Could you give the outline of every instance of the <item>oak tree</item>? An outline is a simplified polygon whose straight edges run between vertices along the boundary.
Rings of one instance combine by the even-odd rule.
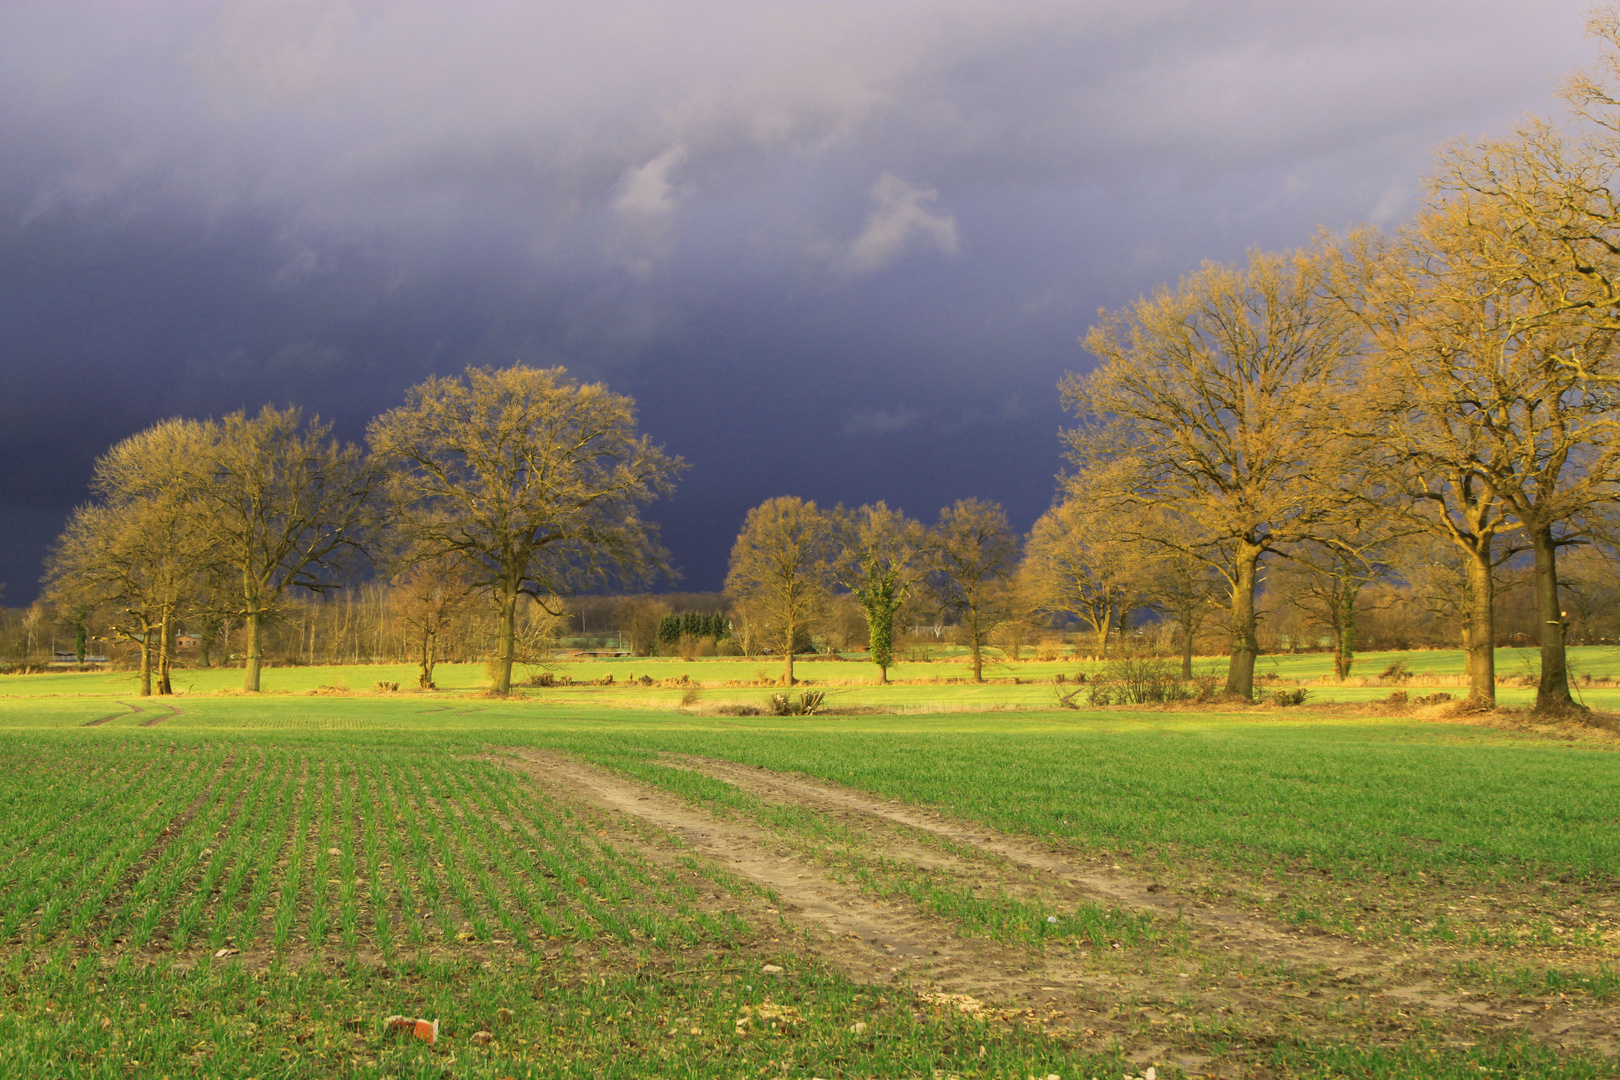
[[[379,516],[377,472],[358,449],[331,438],[331,425],[312,416],[306,423],[300,409],[265,407],[254,417],[242,410],[205,425],[208,445],[199,463],[198,502],[210,537],[212,553],[231,581],[231,594],[221,600],[224,612],[243,621],[246,635],[245,691],[260,690],[265,622],[276,615],[283,598],[296,588],[319,593],[338,588],[357,560],[362,560]]]
[[[1345,496],[1332,481],[1347,473],[1350,447],[1335,413],[1350,391],[1361,346],[1360,330],[1339,306],[1322,298],[1323,264],[1305,253],[1286,256],[1254,253],[1245,268],[1208,264],[1173,289],[1163,288],[1119,313],[1105,313],[1084,340],[1103,363],[1088,375],[1068,375],[1061,384],[1064,403],[1080,420],[1066,435],[1069,455],[1083,481],[1071,476],[1069,490],[1125,517],[1152,507],[1188,520],[1188,532],[1201,540],[1185,554],[1221,553],[1217,567],[1229,582],[1233,641],[1226,687],[1229,693],[1251,696],[1257,654],[1255,590],[1262,558],[1314,536],[1340,512]]]
[[[751,623],[748,633],[774,645],[785,658],[781,685],[794,685],[794,653],[800,639],[821,615],[830,592],[832,560],[838,555],[830,520],[812,501],[786,496],[773,498],[750,510],[732,549],[725,590],[739,601],[745,617]]]
[[[1142,544],[1125,541],[1111,516],[1088,503],[1070,498],[1059,502],[1037,520],[1026,543],[1021,579],[1033,605],[1038,611],[1071,615],[1090,628],[1096,641],[1095,654],[1106,658],[1112,634],[1119,629],[1129,612],[1145,604],[1150,560],[1143,557]]]
[[[408,391],[405,404],[373,420],[368,433],[373,452],[390,467],[388,483],[399,524],[413,548],[432,558],[447,556],[461,562],[473,587],[486,590],[498,611],[494,693],[509,694],[519,627],[519,599],[527,596],[553,614],[561,614],[562,600],[590,582],[643,579],[668,567],[654,527],[640,517],[640,505],[670,491],[683,465],[637,432],[633,400],[602,385],[575,381],[561,368],[544,369],[516,366],[503,369],[470,368],[460,377],[433,377]]]
[[[926,561],[930,594],[940,611],[955,616],[970,650],[973,682],[982,682],[982,649],[995,629],[1018,612],[1012,578],[1019,563],[1019,542],[999,504],[979,499],[964,499],[942,510],[936,525],[930,530]]]
[[[96,500],[75,510],[48,561],[47,594],[60,608],[74,612],[81,627],[88,612],[101,611],[110,631],[140,648],[140,695],[161,694],[172,693],[171,671],[174,639],[182,619],[201,608],[212,564],[213,536],[198,503],[200,481],[194,465],[208,453],[210,442],[205,424],[169,419],[118,443],[96,461],[91,487]]]
[[[1586,376],[1620,372],[1615,329],[1563,305],[1577,277],[1547,253],[1559,246],[1505,201],[1461,192],[1427,207],[1410,226],[1388,240],[1365,230],[1348,238],[1341,266],[1349,279],[1339,292],[1367,327],[1378,350],[1380,373],[1364,403],[1375,419],[1366,428],[1395,475],[1401,475],[1428,522],[1469,552],[1471,698],[1494,701],[1492,570],[1499,535],[1517,530],[1532,553],[1542,661],[1536,709],[1556,712],[1572,709],[1557,572],[1558,551],[1587,537],[1586,519],[1620,496],[1620,435],[1614,413],[1617,391]]]

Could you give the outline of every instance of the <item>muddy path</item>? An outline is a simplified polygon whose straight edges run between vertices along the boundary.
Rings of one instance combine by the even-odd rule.
[[[1338,976],[1358,977],[1388,970],[1390,955],[1315,929],[1299,929],[1258,917],[1233,906],[1214,904],[1165,889],[1157,882],[1088,863],[1027,838],[997,832],[979,824],[960,821],[932,809],[905,804],[825,782],[713,758],[667,754],[661,758],[667,764],[697,771],[734,785],[769,802],[799,805],[841,820],[870,819],[937,837],[990,856],[989,864],[974,864],[989,871],[998,862],[1036,873],[1061,894],[1071,894],[1110,906],[1149,912],[1169,921],[1180,919],[1198,927],[1205,942],[1221,948],[1239,949],[1263,962],[1325,967]]]
[[[1620,1008],[1558,999],[1555,1003],[1497,1000],[1445,986],[1429,974],[1448,968],[1463,957],[1458,949],[1430,950],[1419,947],[1383,948],[1366,945],[1320,929],[1292,927],[1236,908],[1176,894],[1156,882],[1092,864],[1030,838],[1005,834],[925,807],[914,806],[809,777],[703,756],[664,754],[662,761],[728,782],[768,802],[796,805],[847,821],[865,819],[899,827],[900,854],[908,856],[903,833],[912,829],[985,854],[992,860],[979,866],[993,875],[994,860],[1046,877],[1060,895],[1070,891],[1097,902],[1182,920],[1199,951],[1247,954],[1265,966],[1320,970],[1332,983],[1364,999],[1382,1000],[1392,1007],[1451,1016],[1474,1028],[1515,1028],[1554,1037],[1560,1042],[1613,1054],[1620,1051]]]
[[[1239,1022],[1261,1040],[1288,1030],[1366,1041],[1367,1022],[1390,1016],[1395,1027],[1416,1013],[1461,1037],[1526,1032],[1563,1044],[1613,1054],[1620,1010],[1578,1002],[1530,1003],[1457,992],[1416,974],[1413,954],[1379,950],[1317,931],[1296,931],[1237,910],[1173,896],[1149,882],[1100,871],[1030,841],[830,784],[708,758],[665,758],[735,784],[769,801],[787,802],[842,819],[865,818],[900,827],[873,838],[887,857],[957,873],[1012,892],[1033,873],[1058,894],[1152,914],[1187,928],[1192,954],[1167,953],[1140,964],[1122,952],[1053,946],[1044,953],[984,938],[961,936],[955,924],[905,901],[876,901],[821,862],[746,820],[720,817],[652,785],[554,753],[522,749],[516,764],[556,794],[638,820],[779,897],[781,917],[805,933],[807,951],[862,981],[893,981],[1024,1009],[1103,1045],[1116,1037],[1138,1060],[1175,1059],[1192,1068],[1207,1062],[1186,1050],[1177,1051],[1175,1033],[1196,1016]],[[1311,981],[1241,975],[1199,978],[1200,954],[1224,960],[1251,957],[1266,965],[1320,973]],[[967,858],[946,846],[905,839],[906,829],[932,834],[971,850]]]

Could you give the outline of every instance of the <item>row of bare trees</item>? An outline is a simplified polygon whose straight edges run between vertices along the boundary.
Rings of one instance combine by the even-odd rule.
[[[851,510],[840,507],[825,511],[810,501],[784,495],[750,510],[732,550],[726,590],[734,598],[733,633],[766,643],[784,657],[783,685],[793,684],[793,654],[811,627],[819,624],[835,591],[841,588],[856,600],[865,618],[871,658],[886,678],[892,663],[896,614],[920,592],[928,605],[953,617],[970,652],[974,681],[982,681],[982,649],[992,633],[1011,618],[1014,592],[1009,586],[1018,562],[1019,542],[1000,506],[978,499],[961,500],[943,510],[932,529],[881,502]]]
[[[1398,567],[1402,551],[1442,548],[1464,611],[1471,698],[1494,701],[1494,591],[1504,562],[1523,551],[1531,557],[1541,653],[1538,710],[1570,710],[1560,552],[1610,540],[1620,468],[1615,392],[1620,379],[1620,207],[1611,191],[1620,163],[1620,105],[1611,89],[1620,73],[1620,19],[1611,11],[1596,15],[1590,29],[1609,46],[1604,75],[1576,77],[1565,90],[1580,126],[1574,135],[1536,121],[1506,139],[1449,147],[1416,219],[1390,235],[1363,228],[1290,255],[1253,254],[1246,267],[1212,266],[1102,319],[1085,340],[1102,365],[1062,383],[1064,402],[1080,419],[1067,438],[1073,469],[1063,480],[1066,495],[1109,517],[1111,536],[1155,557],[1198,564],[1223,580],[1234,639],[1226,689],[1245,696],[1253,690],[1257,585],[1262,564],[1280,561],[1315,577],[1323,601],[1353,614],[1357,591]]]
[[[640,518],[639,505],[670,489],[682,465],[635,431],[633,401],[601,386],[573,381],[562,370],[516,367],[499,370],[470,369],[460,378],[432,378],[408,392],[406,403],[371,422],[367,450],[333,440],[329,426],[292,408],[233,414],[217,421],[168,420],[119,443],[96,462],[91,502],[75,511],[49,560],[47,595],[57,607],[94,619],[141,650],[141,693],[170,693],[175,628],[239,620],[245,631],[245,690],[260,690],[265,623],[285,610],[293,590],[326,593],[369,563],[393,578],[420,645],[424,684],[430,684],[438,638],[469,602],[491,604],[496,618],[496,693],[509,692],[514,658],[528,623],[560,615],[562,597],[592,585],[642,578],[666,566],[654,529]]]
[[[1253,253],[1245,266],[1211,265],[1101,319],[1084,339],[1100,366],[1062,381],[1063,402],[1079,421],[1065,436],[1070,463],[1057,504],[1031,530],[1021,563],[1003,517],[988,503],[958,503],[928,532],[882,505],[824,513],[797,499],[773,499],[751,512],[733,551],[729,586],[789,656],[783,679],[791,682],[791,642],[835,583],[859,599],[870,623],[875,661],[886,668],[894,609],[912,583],[925,581],[938,607],[957,616],[979,678],[981,644],[990,631],[1025,612],[1067,613],[1096,631],[1100,653],[1130,611],[1151,606],[1178,627],[1186,673],[1201,623],[1217,612],[1231,634],[1228,693],[1253,695],[1261,585],[1265,575],[1333,630],[1339,675],[1349,674],[1361,595],[1391,577],[1461,615],[1472,700],[1495,701],[1496,587],[1511,559],[1528,553],[1541,654],[1537,709],[1573,710],[1565,648],[1569,591],[1559,584],[1560,552],[1614,540],[1620,464],[1615,395],[1620,378],[1620,205],[1610,190],[1620,164],[1620,15],[1597,14],[1590,29],[1610,47],[1604,77],[1577,76],[1565,92],[1584,128],[1575,136],[1535,122],[1508,139],[1449,148],[1421,213],[1392,235],[1362,228],[1291,254]]]

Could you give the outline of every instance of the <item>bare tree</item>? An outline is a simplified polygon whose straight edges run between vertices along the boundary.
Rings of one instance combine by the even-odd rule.
[[[1209,264],[1172,290],[1164,288],[1120,314],[1105,314],[1084,340],[1104,363],[1088,375],[1068,375],[1061,384],[1064,403],[1081,421],[1066,435],[1070,457],[1080,471],[1068,484],[1071,493],[1123,512],[1154,507],[1186,520],[1197,545],[1176,550],[1201,559],[1220,552],[1215,567],[1229,580],[1233,638],[1227,692],[1251,696],[1257,644],[1255,594],[1261,558],[1316,535],[1340,512],[1345,495],[1321,478],[1336,478],[1350,471],[1342,461],[1351,451],[1335,413],[1349,392],[1361,345],[1360,332],[1342,309],[1319,296],[1323,272],[1315,257],[1254,254],[1245,269]]]
[[[1036,521],[1026,544],[1021,580],[1037,611],[1071,614],[1092,629],[1098,657],[1106,656],[1113,631],[1118,630],[1129,611],[1144,605],[1149,560],[1143,558],[1143,545],[1122,540],[1113,516],[1077,499],[1062,500]]]
[[[732,638],[736,643],[741,655],[747,657],[755,655],[756,651],[760,646],[764,624],[764,618],[756,609],[756,605],[750,600],[738,598],[732,606],[730,622]]]
[[[1432,508],[1428,519],[1470,552],[1471,626],[1483,632],[1491,621],[1492,540],[1515,524],[1534,556],[1534,583],[1542,652],[1536,709],[1556,712],[1575,708],[1569,689],[1557,571],[1557,550],[1585,538],[1583,519],[1620,495],[1620,442],[1614,414],[1615,393],[1581,374],[1620,372],[1615,352],[1617,332],[1561,305],[1578,283],[1547,252],[1557,247],[1508,203],[1463,193],[1432,206],[1390,242],[1364,232],[1352,236],[1345,247],[1352,280],[1341,292],[1372,333],[1380,352],[1380,393],[1367,399],[1376,421],[1367,428],[1397,469],[1409,469],[1412,493]],[[1494,662],[1484,640],[1470,643],[1471,697],[1494,701]]]
[[[840,551],[833,565],[833,576],[837,583],[851,592],[859,603],[866,620],[871,660],[880,667],[881,681],[887,682],[887,671],[893,662],[893,630],[896,613],[902,608],[913,584],[922,577],[925,569],[922,559],[926,534],[921,524],[880,502],[849,512],[840,507],[832,514],[833,529]]]
[[[601,385],[576,383],[562,368],[540,369],[516,366],[498,370],[469,368],[461,378],[434,377],[408,391],[406,404],[375,419],[368,430],[373,451],[392,466],[390,486],[403,532],[428,557],[454,555],[465,564],[471,583],[490,592],[497,608],[497,652],[494,693],[510,693],[520,596],[528,596],[557,614],[563,599],[591,581],[640,579],[668,567],[653,526],[640,518],[639,505],[669,491],[683,465],[636,432],[634,401]]]
[[[1149,578],[1146,587],[1151,607],[1177,626],[1181,656],[1181,675],[1184,680],[1193,678],[1193,655],[1200,630],[1209,619],[1220,614],[1223,600],[1230,599],[1229,574],[1223,572],[1232,562],[1229,556],[1207,536],[1199,533],[1190,519],[1161,507],[1148,507],[1137,511],[1120,531],[1134,538],[1137,556],[1148,560],[1142,571]]]
[[[1462,194],[1469,203],[1483,202],[1523,229],[1518,238],[1529,243],[1538,276],[1556,287],[1543,294],[1541,307],[1529,319],[1559,319],[1571,315],[1592,328],[1620,332],[1620,195],[1613,181],[1620,168],[1620,10],[1608,4],[1591,9],[1585,31],[1605,47],[1598,69],[1577,72],[1565,83],[1562,94],[1578,127],[1574,135],[1541,118],[1530,119],[1510,136],[1473,143],[1458,141],[1443,151],[1433,185],[1438,195]],[[1579,350],[1551,357],[1583,381],[1602,384],[1620,382],[1620,373],[1610,363],[1594,368]]]
[[[213,537],[197,503],[199,484],[193,465],[209,448],[205,425],[170,419],[116,444],[96,462],[91,488],[98,501],[76,509],[51,555],[47,572],[48,593],[63,610],[76,612],[81,625],[88,611],[103,609],[114,634],[138,645],[140,652],[140,695],[157,693],[172,693],[173,642],[182,616],[199,608]]]
[[[1613,639],[1620,634],[1620,566],[1611,550],[1602,550],[1594,545],[1573,549],[1560,561],[1560,585],[1566,618],[1576,643],[1589,645]]]
[[[393,577],[391,598],[398,617],[410,628],[418,646],[420,689],[435,689],[434,669],[438,659],[440,639],[477,599],[463,563],[454,557],[442,555],[436,558],[413,561],[409,569]]]
[[[1335,675],[1341,682],[1349,677],[1354,663],[1358,619],[1365,587],[1388,576],[1391,571],[1390,559],[1397,539],[1385,515],[1375,514],[1366,519],[1346,519],[1333,529],[1296,547],[1288,559],[1281,560],[1272,573],[1272,583],[1284,601],[1303,612],[1316,624],[1328,630],[1333,638]]]
[[[982,682],[982,650],[993,631],[1015,613],[1016,601],[1010,586],[1019,560],[1019,543],[1000,505],[979,499],[964,499],[943,510],[930,533],[927,557],[929,590],[939,609],[957,617],[970,650],[974,683]]]
[[[793,658],[797,643],[823,611],[830,590],[830,564],[837,553],[829,519],[813,502],[787,496],[770,499],[749,511],[731,552],[725,591],[739,599],[747,617],[753,621],[752,631],[779,648],[784,658],[782,686],[794,685]]]
[[[632,653],[637,656],[650,656],[654,654],[658,642],[657,633],[661,619],[673,611],[667,602],[644,597],[631,597],[623,600],[616,609],[615,618],[621,633],[626,640]]]
[[[330,439],[331,426],[312,416],[306,425],[299,409],[266,407],[255,417],[239,411],[207,425],[208,445],[198,500],[211,538],[213,554],[234,581],[234,596],[225,603],[227,614],[243,619],[246,635],[245,691],[260,690],[265,620],[274,616],[283,598],[295,587],[319,593],[338,587],[345,572],[363,553],[379,509],[373,500],[378,477],[357,448]]]

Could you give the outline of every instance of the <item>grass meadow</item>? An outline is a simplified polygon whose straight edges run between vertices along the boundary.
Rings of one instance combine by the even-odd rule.
[[[379,681],[414,682],[407,668],[272,668],[261,696],[232,693],[239,671],[180,672],[174,698],[135,699],[127,673],[56,673],[0,677],[0,1035],[10,1075],[79,1077],[1030,1076],[1188,1075],[1340,1077],[1614,1076],[1620,1068],[1612,1038],[1566,1034],[1612,1027],[1620,999],[1620,756],[1608,738],[1333,708],[1210,710],[1055,709],[1050,678],[1071,665],[1002,664],[987,687],[956,684],[951,663],[901,665],[884,688],[857,662],[806,662],[801,673],[838,700],[890,711],[797,718],[714,715],[712,704],[760,702],[759,661],[597,660],[564,667],[577,683],[615,673],[614,685],[556,687],[505,701],[482,696],[480,668],[442,666],[438,693],[362,692]],[[655,828],[518,767],[529,753],[580,762],[732,828],[867,906],[936,928],[995,966],[1079,973],[1047,1001],[940,1007],[920,974],[858,968],[811,946],[811,929],[773,887],[710,855],[690,834]],[[888,805],[929,809],[1177,899],[1154,907],[1087,893],[912,829],[772,798],[689,765],[710,759],[827,782]],[[388,1034],[383,1019],[396,1014],[441,1020],[437,1046]],[[1400,653],[1413,673],[1443,676],[1461,667],[1458,654]],[[1193,917],[1201,909],[1276,930],[1251,942]],[[1573,670],[1620,676],[1620,650],[1577,650]],[[1319,678],[1327,657],[1275,657],[1279,679]],[[1387,687],[1321,688],[1311,702],[1386,696]],[[630,674],[703,685],[626,687]],[[1343,974],[1342,952],[1379,959]]]

